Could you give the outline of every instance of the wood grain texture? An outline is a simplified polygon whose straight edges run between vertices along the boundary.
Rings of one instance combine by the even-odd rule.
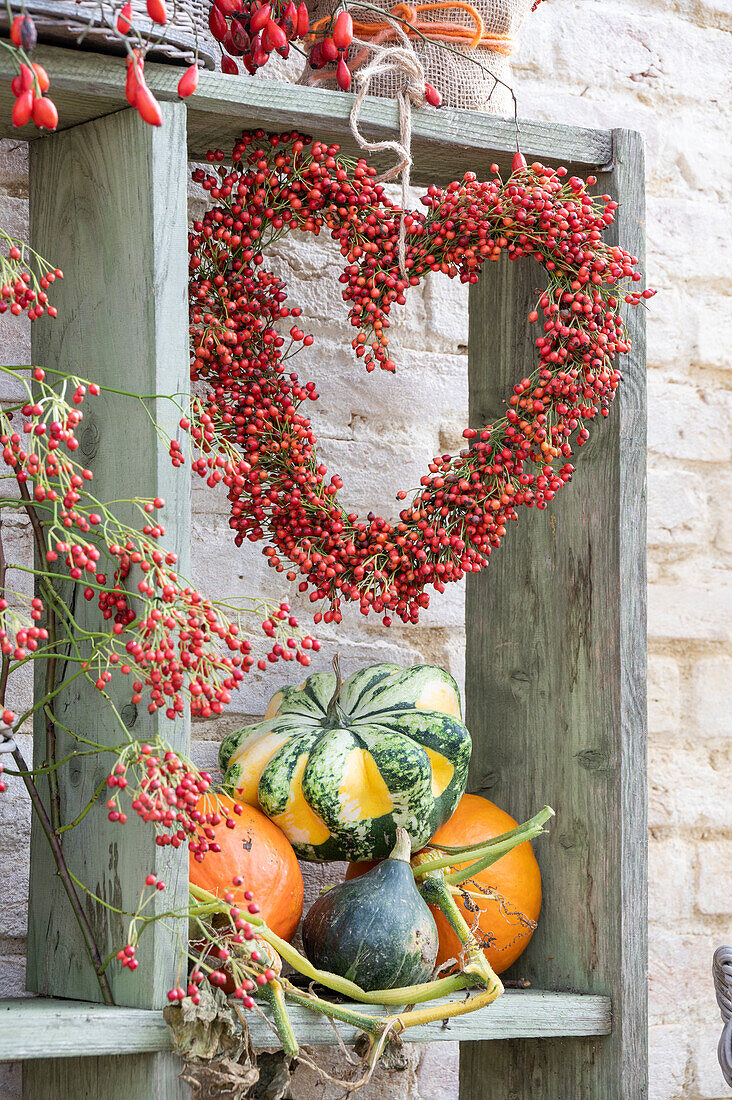
[[[556,819],[535,847],[542,869],[545,896],[539,928],[514,970],[544,988],[610,994],[615,1028],[610,1039],[556,1041],[518,1040],[489,1047],[470,1043],[461,1049],[461,1100],[567,1100],[568,1096],[607,1100],[641,1100],[647,1096],[646,1036],[645,517],[645,354],[643,309],[632,309],[629,318],[634,348],[623,364],[624,380],[608,420],[598,424],[580,456],[574,480],[544,512],[523,515],[483,575],[467,579],[467,719],[475,743],[468,789],[489,797],[522,821],[546,802],[556,808]],[[524,262],[496,264],[471,291],[469,344],[471,425],[482,425],[499,415],[512,385],[535,367],[534,336],[526,320],[544,278],[537,268]],[[635,133],[615,132],[616,168],[597,185],[621,202],[612,237],[643,260],[644,214],[643,140]]]
[[[183,1063],[173,1054],[136,1054],[131,1056],[64,1058],[25,1062],[23,1066],[23,1100],[64,1100],[68,1097],[74,1100],[181,1100],[191,1100],[191,1088],[178,1079]]]
[[[228,153],[242,129],[253,127],[282,131],[295,128],[327,141],[337,141],[351,154],[356,148],[348,127],[353,95],[266,79],[201,72],[198,91],[184,103],[188,111],[188,136],[191,159],[202,158],[207,149],[219,147]],[[420,186],[430,183],[447,183],[470,170],[486,176],[493,160],[507,170],[517,145],[513,120],[457,109],[415,109],[412,122],[413,184]],[[49,47],[38,47],[38,58],[52,75],[54,96],[63,129],[125,107],[123,59]],[[609,163],[612,153],[611,132],[521,119],[521,147],[527,158],[590,169]],[[392,137],[399,132],[396,102],[366,96],[361,114],[360,128],[368,139]],[[0,55],[0,136],[20,136],[34,142],[40,134],[31,125],[19,132],[11,128],[10,61]],[[162,100],[175,100],[180,68],[150,63],[144,71],[151,90]],[[392,163],[375,158],[374,164]]]
[[[187,388],[186,114],[182,105],[164,104],[164,124],[159,130],[146,126],[130,109],[53,136],[32,146],[30,169],[31,244],[65,271],[65,278],[54,286],[57,320],[40,319],[33,327],[33,362],[140,394],[179,393]],[[164,496],[165,547],[179,553],[182,571],[187,572],[190,517],[190,477],[175,472],[142,402],[105,393],[84,403],[79,458],[94,470],[93,490],[100,500]],[[155,845],[153,831],[131,814],[125,827],[108,823],[103,798],[82,823],[62,836],[65,855],[74,874],[95,893],[122,910],[135,910],[145,875],[152,870],[168,884],[155,903],[161,912],[187,900],[187,858]],[[40,829],[34,821],[32,836],[27,988],[42,994],[97,1000],[100,990]],[[148,740],[159,734],[182,750],[189,746],[188,718],[172,723],[130,703],[131,682],[118,676],[109,685],[126,729],[122,729],[93,687],[80,680],[60,695],[59,718],[71,729],[109,745],[123,744],[127,735]],[[139,969],[134,975],[112,963],[109,974],[116,1003],[159,1008],[176,976],[179,947],[168,929],[156,925],[141,939]],[[60,793],[61,824],[73,821],[109,770],[113,757],[90,756],[66,766]],[[127,918],[112,915],[87,897],[84,902],[103,956],[124,941]],[[169,434],[176,435],[179,410],[163,399],[147,403]],[[81,625],[98,623],[96,607],[77,597],[76,614]],[[42,720],[34,730],[34,763],[41,766],[47,754]],[[59,728],[57,757],[63,756],[75,746]],[[120,505],[116,514],[138,526],[141,521]],[[56,672],[59,678],[68,673],[61,661]],[[49,1091],[60,1100],[72,1094]]]
[[[161,1012],[48,999],[35,999],[23,1001],[0,1001],[0,1059],[86,1058],[106,1053],[118,1055],[171,1050],[171,1036]],[[446,1028],[440,1023],[407,1029],[403,1034],[404,1041],[464,1041],[478,1038],[497,1039],[525,1035],[549,1037],[561,1035],[600,1035],[608,1033],[611,1026],[609,998],[595,995],[585,996],[529,990],[510,990],[492,1005],[473,1013],[451,1019]],[[306,1045],[332,1045],[338,1041],[327,1019],[297,1005],[290,1005],[289,1010],[298,1041]],[[253,1012],[246,1016],[254,1045],[261,1048],[273,1045],[272,1031],[260,1016]],[[346,1043],[354,1042],[357,1033],[353,1028],[339,1023],[339,1032]],[[376,1006],[356,1006],[366,1014],[375,1015],[382,1011]],[[441,1001],[463,1000],[462,994]]]

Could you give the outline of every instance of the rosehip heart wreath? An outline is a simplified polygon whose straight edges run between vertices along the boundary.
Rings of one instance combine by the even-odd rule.
[[[607,411],[621,377],[612,360],[631,345],[619,312],[618,295],[634,307],[654,292],[622,289],[641,278],[635,257],[602,241],[602,231],[612,223],[617,204],[608,195],[593,199],[586,190],[596,179],[567,178],[567,170],[520,163],[509,180],[478,181],[472,172],[443,190],[433,185],[421,200],[427,212],[403,211],[389,202],[366,162],[341,156],[339,150],[295,133],[279,135],[245,132],[233,151],[234,168],[224,168],[221,150],[207,156],[218,168],[215,175],[198,168],[193,175],[216,202],[189,234],[192,377],[204,387],[185,420],[198,451],[193,468],[212,485],[222,480],[228,489],[235,543],[264,541],[269,564],[293,581],[301,574],[300,590],[329,605],[314,621],[340,621],[342,599],[360,601],[361,612],[393,613],[412,623],[429,601],[428,584],[441,593],[447,583],[483,568],[521,505],[543,509],[572,474],[572,446],[588,439],[587,423]],[[327,227],[348,262],[340,279],[356,333],[352,346],[369,369],[393,370],[387,335],[391,306],[404,304],[406,291],[433,270],[472,284],[486,259],[533,257],[546,268],[548,283],[528,321],[544,318],[535,373],[516,382],[504,417],[481,430],[465,429],[468,446],[456,456],[437,456],[395,525],[372,514],[364,521],[337,504],[342,481],[317,462],[316,441],[302,403],[318,398],[313,382],[302,384],[286,364],[294,351],[313,342],[296,324],[302,310],[286,306],[285,282],[262,267],[264,247],[294,230],[317,233]],[[404,217],[406,278],[400,273],[399,230]],[[275,326],[285,318],[294,321],[287,340]],[[172,443],[173,461],[183,462],[180,446]]]

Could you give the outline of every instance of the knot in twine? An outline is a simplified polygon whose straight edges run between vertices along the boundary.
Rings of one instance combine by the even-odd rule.
[[[412,164],[411,145],[411,106],[423,106],[427,103],[425,89],[426,80],[423,66],[410,40],[401,27],[394,27],[401,41],[401,45],[381,46],[374,42],[367,44],[374,55],[371,61],[355,74],[360,86],[350,113],[350,131],[361,149],[371,152],[390,150],[396,153],[398,159],[389,169],[376,177],[375,182],[387,182],[401,175],[402,195],[402,207],[399,230],[398,255],[400,273],[404,279],[408,278],[406,267],[406,231],[405,216],[409,200],[410,173]],[[368,93],[372,80],[380,76],[393,73],[400,74],[404,80],[397,94],[399,114],[399,140],[394,139],[370,142],[359,132],[358,123],[364,98]]]
[[[732,1088],[732,946],[721,946],[715,951],[713,961],[713,973],[716,996],[724,1026],[718,1045],[718,1058],[723,1075],[728,1085]]]

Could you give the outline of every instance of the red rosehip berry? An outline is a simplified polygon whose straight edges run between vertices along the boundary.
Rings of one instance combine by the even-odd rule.
[[[165,25],[168,20],[167,12],[164,0],[147,0],[146,6],[149,17],[154,22],[161,25]]]
[[[118,33],[123,35],[127,35],[131,28],[132,24],[132,4],[129,2],[123,4],[118,15],[116,25]]]
[[[297,15],[296,38],[303,38],[308,34],[310,25],[309,14],[306,3],[302,0],[297,9]]]
[[[52,131],[56,129],[58,125],[58,112],[56,106],[50,98],[43,96],[34,100],[32,111],[32,117],[34,122],[37,127]]]
[[[160,106],[158,102],[148,88],[143,79],[138,82],[137,93],[135,99],[135,106],[141,118],[149,125],[158,126],[162,126],[162,114]]]
[[[185,70],[178,83],[177,91],[180,98],[186,98],[192,95],[196,91],[199,81],[199,68],[197,63],[195,63]]]
[[[339,50],[344,50],[349,47],[353,39],[353,22],[352,17],[348,11],[343,10],[337,16],[333,30],[332,38],[335,45]]]
[[[216,7],[212,5],[209,11],[208,22],[211,33],[216,40],[221,42],[226,36],[228,32],[228,25],[226,19],[221,11]]]
[[[442,102],[442,97],[438,90],[429,82],[425,82],[425,98],[430,105],[437,108],[441,106]]]
[[[33,95],[31,91],[22,92],[15,101],[12,112],[12,123],[14,127],[19,128],[27,124],[30,120],[33,109]]]
[[[338,63],[336,73],[336,78],[339,88],[344,91],[349,91],[351,86],[351,73],[345,60],[342,56]]]

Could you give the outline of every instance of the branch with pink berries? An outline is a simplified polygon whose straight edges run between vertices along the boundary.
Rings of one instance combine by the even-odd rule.
[[[61,838],[103,804],[103,791],[110,786],[107,816],[123,823],[126,815],[113,802],[135,770],[135,760],[164,758],[170,775],[170,747],[156,744],[138,752],[108,688],[114,676],[129,682],[130,700],[175,721],[187,708],[198,718],[220,715],[251,668],[267,669],[280,660],[307,665],[320,643],[302,630],[288,603],[260,598],[210,599],[178,571],[176,554],[164,548],[163,498],[106,501],[94,494],[93,473],[78,460],[80,427],[86,402],[98,397],[104,387],[60,371],[2,366],[0,371],[23,396],[0,408],[0,750],[17,765],[6,773],[22,779],[49,845],[105,1001],[113,999],[106,970],[83,900],[92,893],[67,867]],[[56,316],[45,290],[62,274],[26,246],[3,233],[9,255],[0,255],[0,311]],[[81,679],[93,686],[119,729],[119,744],[102,744],[63,723],[66,700]],[[109,782],[101,784],[73,821],[62,821],[60,791],[64,770],[83,757],[110,755]],[[29,768],[15,737],[36,716],[46,732],[42,766]],[[36,546],[33,564],[6,554],[8,528],[16,527],[19,513],[27,519]],[[39,661],[45,673],[35,681],[45,685],[24,712],[12,702],[18,674]],[[152,421],[154,403],[169,395],[141,395],[115,390],[120,399],[143,403]],[[210,781],[185,761],[185,776],[206,787]],[[198,816],[194,826],[211,830],[215,807]],[[73,748],[62,757],[57,751],[60,732]],[[37,781],[42,774],[48,784],[48,802],[41,797]],[[97,616],[80,613],[85,603],[96,607]],[[26,594],[32,580],[35,594]]]

